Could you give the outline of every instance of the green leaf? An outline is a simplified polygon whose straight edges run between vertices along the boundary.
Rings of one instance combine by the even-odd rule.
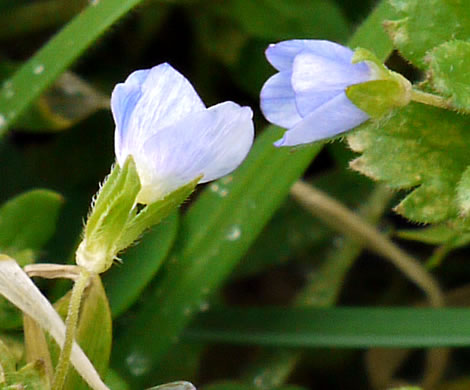
[[[460,205],[455,192],[464,172],[470,164],[470,134],[468,130],[470,118],[451,112],[415,103],[411,103],[404,108],[392,111],[390,115],[377,120],[370,120],[347,138],[352,149],[363,154],[350,163],[352,168],[376,180],[383,181],[394,189],[407,189],[412,190],[396,208],[399,213],[413,221],[428,223],[434,223],[458,219]]]
[[[101,0],[90,2],[88,6],[69,23],[15,73],[12,77],[5,81],[0,89],[0,138],[7,130],[46,88],[68,67],[107,29],[115,22],[138,4],[142,0]]]
[[[13,257],[22,265],[32,262],[37,253],[52,236],[55,232],[57,219],[61,208],[63,204],[63,200],[62,196],[55,192],[47,190],[40,189],[36,190],[32,190],[17,196],[3,204],[0,208],[0,251],[8,254]]]
[[[395,45],[404,57],[420,68],[426,68],[426,53],[431,49],[446,41],[456,39],[461,39],[465,40],[470,38],[470,23],[468,23],[468,4],[464,4],[464,2],[443,0],[390,0],[391,5],[394,7],[397,13],[397,19],[386,23],[386,27]]]
[[[235,173],[225,177],[207,187],[184,217],[174,252],[170,258],[152,295],[142,306],[136,314],[133,322],[126,327],[124,334],[117,341],[116,353],[114,358],[124,374],[140,382],[163,357],[194,313],[206,307],[206,300],[209,293],[219,287],[236,265],[286,196],[291,185],[303,172],[322,146],[317,144],[299,149],[292,153],[288,148],[276,149],[272,144],[283,133],[278,129],[270,126],[257,140],[247,159]],[[129,356],[145,359],[146,369],[135,374],[134,365],[125,363]],[[141,331],[143,325],[146,329],[145,333]]]
[[[414,347],[466,347],[470,345],[470,336],[467,331],[470,324],[470,310],[459,308],[433,309],[427,308],[327,308],[321,309],[303,308],[262,307],[264,308],[223,308],[205,313],[201,313],[184,333],[184,339],[193,342],[227,343],[231,344],[315,348],[321,347],[334,348],[358,348],[381,347],[405,348]]]
[[[429,62],[431,81],[433,87],[439,92],[452,98],[452,102],[456,108],[470,111],[470,75],[467,69],[470,69],[470,42],[459,41],[455,41],[447,42],[434,49],[428,54],[426,58]]]
[[[125,312],[137,299],[146,286],[153,278],[159,269],[164,260],[167,256],[174,242],[178,228],[179,215],[175,212],[155,227],[143,237],[139,244],[128,249],[122,256],[122,264],[117,264],[108,271],[104,276],[104,283],[114,318]]]
[[[97,275],[91,278],[90,284],[85,291],[84,298],[81,305],[78,325],[77,327],[76,340],[95,367],[102,378],[107,370],[111,350],[112,336],[112,328],[111,313],[106,295],[99,276]],[[68,372],[64,389],[85,390],[89,390],[88,386],[74,369]],[[70,298],[70,294],[68,294],[54,305],[59,314],[64,318],[66,317]],[[57,359],[59,352],[58,346],[54,344],[55,348],[52,348],[53,358]]]

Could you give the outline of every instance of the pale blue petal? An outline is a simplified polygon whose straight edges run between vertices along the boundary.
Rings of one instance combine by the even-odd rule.
[[[293,128],[286,131],[282,139],[276,142],[274,146],[291,146],[310,143],[332,137],[358,126],[360,124],[369,119],[368,115],[358,108],[349,100],[344,92],[343,92],[305,117],[300,123]]]
[[[150,70],[139,70],[130,74],[124,83],[117,84],[114,89],[111,96],[111,109],[116,126],[115,135],[115,143],[116,155],[120,154],[122,141],[128,128],[128,122],[135,107],[142,94],[141,90],[141,86],[144,82]]]
[[[204,110],[205,106],[188,80],[168,64],[164,63],[150,69],[145,78],[137,78],[140,82],[140,96],[134,104],[134,108],[126,120],[126,127],[118,129],[120,133],[120,143],[116,145],[116,154],[118,162],[122,164],[128,154],[136,155],[141,153],[143,145],[148,139],[162,129],[176,123],[190,114]],[[116,101],[125,101],[118,88]],[[135,88],[124,89],[123,95],[129,90],[135,93]],[[122,110],[124,106],[116,103],[115,107]],[[114,117],[121,117],[120,112],[116,112]]]
[[[303,52],[296,56],[293,65],[292,86],[297,96],[297,106],[301,115],[305,116],[321,104],[324,103],[324,99],[329,96],[334,97],[341,91],[345,90],[348,86],[368,81],[371,79],[371,71],[366,63],[350,64],[335,61],[328,58],[318,56],[309,52]]]
[[[263,113],[268,121],[279,126],[287,128],[292,127],[302,119],[297,110],[295,94],[292,88],[290,79],[292,75],[290,72],[281,72],[274,75],[267,80],[262,89],[260,95],[260,106]]]
[[[295,98],[297,110],[303,118],[315,110],[322,105],[333,99],[339,95],[344,92],[344,89],[335,89],[331,90],[313,90],[303,91],[296,93]],[[286,126],[286,128],[291,128],[294,126]]]
[[[265,53],[268,60],[278,71],[291,70],[295,56],[303,51],[307,51],[320,56],[342,63],[350,63],[354,52],[348,48],[333,42],[322,40],[287,40],[275,44],[271,44],[267,49]]]
[[[234,170],[245,158],[251,147],[254,135],[254,129],[252,119],[252,110],[248,107],[242,107],[232,102],[225,102],[200,112],[194,113],[175,124],[160,131],[153,136],[145,143],[142,155],[136,157],[137,168],[143,184],[142,194],[139,198],[139,202],[148,203],[158,199],[203,174],[202,182],[211,181],[227,174]]]

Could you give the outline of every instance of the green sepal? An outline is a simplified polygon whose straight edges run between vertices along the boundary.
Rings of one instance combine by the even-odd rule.
[[[143,234],[148,229],[152,226],[157,224],[165,218],[176,208],[188,198],[195,188],[202,176],[201,176],[167,195],[162,199],[146,206],[139,212],[134,210],[130,218],[126,224],[125,229],[117,246],[119,251],[125,249]]]
[[[426,57],[429,62],[430,68],[430,79],[434,89],[443,94],[451,97],[453,105],[458,109],[463,110],[470,111],[470,71],[470,42],[455,40],[443,44],[430,51]]]
[[[405,78],[399,74],[388,69],[371,51],[361,48],[357,48],[354,53],[351,63],[366,62],[370,69],[373,80],[366,82],[349,86],[346,90],[347,97],[359,108],[373,118],[377,118],[382,116],[394,108],[404,106],[409,103],[411,95],[411,83]]]
[[[399,83],[393,80],[374,80],[368,82],[352,85],[346,89],[346,95],[356,106],[373,118],[377,118],[382,116],[394,108],[402,106],[408,103],[407,99],[403,99],[404,94],[403,89]]]
[[[388,78],[390,72],[383,63],[375,54],[368,50],[360,47],[354,50],[354,53],[352,58],[351,63],[355,64],[364,61],[368,63],[368,64],[377,75],[380,78]]]
[[[106,271],[111,265],[116,255],[120,249],[119,244],[123,231],[135,205],[136,199],[141,187],[139,177],[132,157],[128,157],[123,167],[115,166],[103,185],[99,193],[86,225],[83,240],[77,251],[77,263],[91,272],[98,273]]]

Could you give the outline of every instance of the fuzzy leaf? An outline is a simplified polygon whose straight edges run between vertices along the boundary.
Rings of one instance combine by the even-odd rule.
[[[398,19],[387,22],[385,26],[391,37],[395,45],[402,54],[415,65],[421,68],[425,67],[425,60],[426,52],[446,41],[453,39],[470,39],[470,28],[468,12],[468,5],[465,1],[453,0],[390,0],[392,7],[396,10]]]
[[[439,92],[452,98],[452,101],[456,108],[470,111],[470,42],[456,41],[447,42],[439,46],[430,52],[427,58],[430,64],[430,70],[432,85]]]
[[[352,168],[374,179],[383,181],[395,189],[408,189],[412,190],[396,208],[399,213],[411,220],[424,223],[435,223],[456,219],[460,213],[456,189],[463,173],[470,164],[470,134],[468,130],[470,123],[470,118],[451,112],[415,103],[412,103],[405,108],[392,111],[389,116],[366,122],[358,131],[351,134],[348,139],[351,148],[363,155],[351,162]]]

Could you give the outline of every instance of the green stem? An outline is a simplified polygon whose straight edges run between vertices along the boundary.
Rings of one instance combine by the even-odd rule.
[[[59,357],[59,361],[56,368],[52,388],[52,390],[62,390],[68,370],[70,362],[70,358],[76,331],[80,306],[84,291],[87,286],[90,276],[88,272],[85,268],[81,268],[80,274],[73,287],[68,309],[66,321],[66,331],[64,344]]]
[[[449,110],[456,110],[447,99],[440,96],[414,89],[411,89],[411,100],[420,103],[428,105]]]
[[[352,238],[346,238],[341,246],[332,251],[325,260],[321,268],[312,273],[307,284],[297,296],[294,302],[295,306],[308,307],[330,307],[334,305],[341,289],[345,276],[362,251],[363,247],[362,243]],[[256,361],[251,364],[243,375],[245,380],[250,383],[254,383],[258,388],[267,389],[278,387],[285,383],[301,358],[302,352],[296,349],[264,348],[257,357]],[[377,186],[359,212],[362,217],[370,223],[375,224],[379,221],[392,195],[388,189],[381,185]]]
[[[299,181],[291,187],[291,195],[302,205],[314,215],[322,219],[324,222],[345,235],[356,239],[362,242],[366,246],[380,255],[388,259],[412,281],[425,292],[432,306],[437,307],[443,306],[444,302],[443,295],[437,282],[427,271],[420,262],[409,255],[378,231],[371,225],[337,201],[331,198],[326,194],[319,190],[303,182]]]

